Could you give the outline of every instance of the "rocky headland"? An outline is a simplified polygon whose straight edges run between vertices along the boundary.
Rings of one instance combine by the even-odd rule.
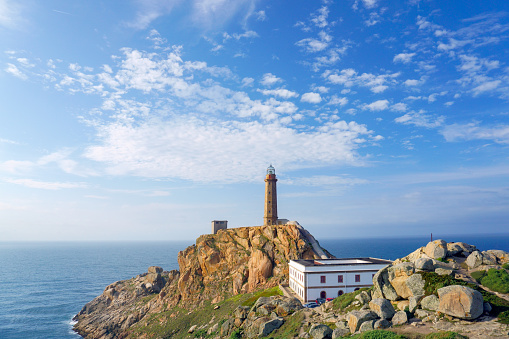
[[[133,328],[151,321],[153,315],[162,314],[167,310],[177,307],[191,311],[207,303],[217,303],[235,295],[273,287],[288,280],[288,262],[293,259],[317,259],[323,256],[323,249],[316,250],[316,240],[298,224],[246,227],[221,230],[216,234],[201,235],[193,245],[178,253],[179,269],[168,272],[159,267],[150,267],[148,271],[129,280],[119,281],[107,286],[102,294],[84,306],[82,310],[74,318],[77,322],[73,329],[85,338],[123,338],[133,334]]]
[[[373,287],[344,295],[313,309],[303,308],[301,303],[284,284],[288,281],[288,261],[299,258],[310,259],[330,255],[324,250],[318,248],[314,238],[299,225],[285,225],[238,228],[219,231],[216,235],[204,235],[197,239],[196,244],[179,253],[179,270],[167,272],[158,267],[150,267],[148,272],[131,279],[110,284],[102,294],[87,304],[76,317],[75,330],[86,338],[290,338],[337,338],[374,330],[392,331],[413,338],[424,338],[431,333],[453,331],[469,338],[509,338],[509,295],[489,290],[473,277],[492,269],[502,271],[508,269],[509,253],[496,250],[478,251],[475,246],[462,243],[447,243],[442,240],[433,241],[380,270],[373,278]]]

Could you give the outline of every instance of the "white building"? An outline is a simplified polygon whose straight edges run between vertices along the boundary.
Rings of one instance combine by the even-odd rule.
[[[319,298],[334,298],[345,293],[349,293],[364,287],[369,287],[373,285],[372,279],[376,272],[393,261],[374,258],[345,258],[343,259],[326,259],[304,260],[291,260],[289,264],[289,286],[293,289],[303,302],[313,301]]]

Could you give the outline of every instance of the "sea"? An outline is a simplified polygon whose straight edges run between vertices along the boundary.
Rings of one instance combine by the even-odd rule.
[[[73,323],[72,319],[86,303],[102,293],[106,286],[116,281],[128,279],[147,271],[148,267],[153,265],[160,266],[167,270],[178,269],[177,253],[193,243],[193,241],[169,241],[165,242],[0,242],[0,339],[53,338],[81,338],[72,329]],[[375,257],[393,260],[405,256],[418,248],[427,244],[429,237],[405,238],[323,239],[317,239],[321,246],[337,257]],[[509,251],[509,234],[489,235],[441,236],[445,241],[460,241],[476,245],[479,250],[496,249]]]

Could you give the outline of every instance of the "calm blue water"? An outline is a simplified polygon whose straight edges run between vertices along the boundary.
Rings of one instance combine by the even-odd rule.
[[[149,266],[158,265],[167,270],[178,269],[177,252],[184,249],[192,242],[148,242],[130,243],[0,243],[0,339],[43,338],[80,338],[71,331],[71,319],[84,305],[102,292],[106,286],[113,282],[130,278],[146,271]],[[404,256],[428,242],[429,238],[412,238],[410,239],[357,239],[319,240],[321,245],[337,257],[360,257],[367,256],[393,259]],[[509,251],[509,235],[501,236],[468,236],[440,237],[447,241],[461,241],[474,244],[481,250],[492,249],[501,249]]]

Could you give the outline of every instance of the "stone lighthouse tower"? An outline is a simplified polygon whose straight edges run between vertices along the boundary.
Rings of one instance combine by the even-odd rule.
[[[276,183],[277,181],[274,168],[271,164],[267,169],[267,174],[265,180],[266,183],[265,188],[265,200],[264,221],[264,225],[276,225],[278,220],[277,209],[277,198]]]

